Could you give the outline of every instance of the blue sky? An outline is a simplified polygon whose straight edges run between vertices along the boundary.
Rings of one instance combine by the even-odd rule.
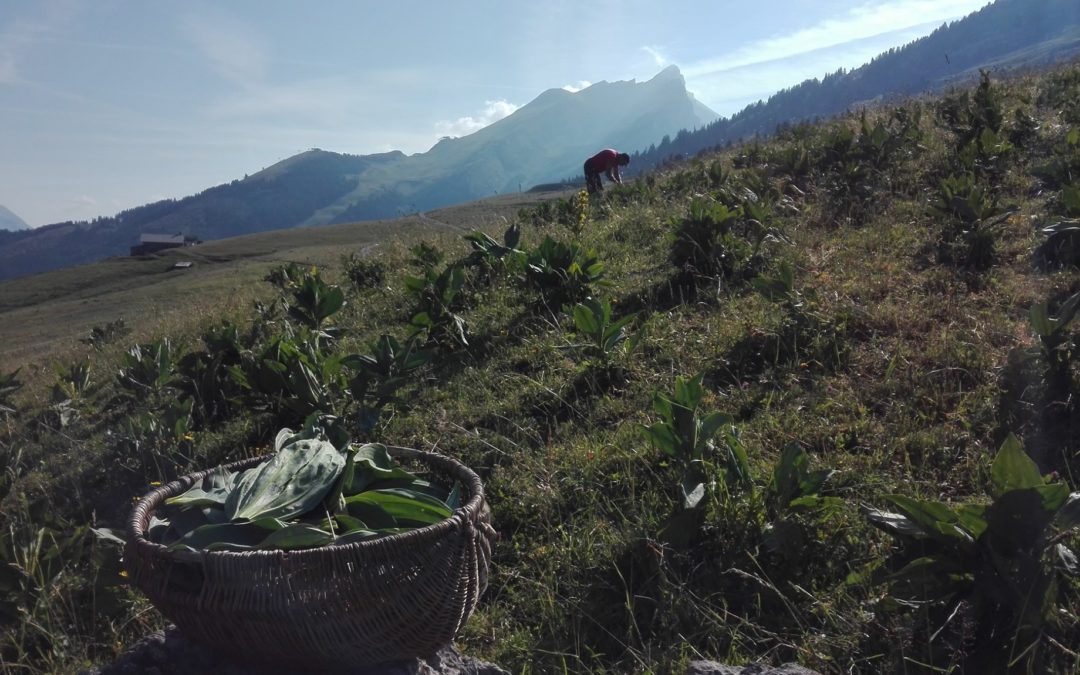
[[[537,3],[330,0],[308,3],[263,0],[152,2],[137,0],[0,0],[0,202],[32,225],[107,215],[165,197],[182,197],[251,173],[311,147],[359,155],[396,149],[409,153],[426,151],[441,135],[463,136],[506,115],[550,88],[576,89],[598,81],[647,80],[669,64],[679,65],[695,97],[725,116],[780,89],[842,68],[855,68],[891,46],[902,45],[986,5],[989,0],[595,0],[547,0]]]

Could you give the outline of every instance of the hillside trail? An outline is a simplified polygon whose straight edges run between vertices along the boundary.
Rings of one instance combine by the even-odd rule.
[[[433,224],[452,229],[457,231],[466,232],[472,231],[472,229],[466,226],[454,224],[443,221],[430,217],[426,212],[418,211],[415,215],[423,221]]]

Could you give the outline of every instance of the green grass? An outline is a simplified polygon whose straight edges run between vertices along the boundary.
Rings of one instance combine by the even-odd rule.
[[[52,377],[50,363],[71,358],[86,350],[78,343],[94,328],[122,318],[134,331],[133,339],[142,340],[158,335],[197,334],[210,322],[223,315],[245,315],[253,300],[270,298],[273,289],[260,281],[272,267],[289,262],[333,268],[347,252],[366,254],[399,239],[430,237],[467,228],[490,227],[514,216],[518,210],[551,197],[551,193],[511,195],[429,212],[427,220],[413,216],[392,221],[364,222],[314,228],[275,231],[205,243],[196,247],[164,251],[158,255],[138,258],[116,257],[92,264],[0,282],[0,373],[23,367],[22,380],[31,385]],[[189,269],[173,269],[176,261],[193,261]]]
[[[282,416],[239,407],[229,416],[193,430],[193,440],[145,437],[138,453],[122,437],[129,420],[179,395],[168,389],[155,401],[118,399],[114,374],[129,343],[168,335],[183,351],[201,349],[200,332],[226,318],[261,340],[251,301],[270,302],[276,290],[260,280],[272,266],[288,261],[313,264],[347,289],[347,306],[332,319],[344,332],[337,350],[352,354],[385,332],[404,339],[415,300],[404,290],[404,276],[417,274],[409,248],[423,240],[457,261],[470,251],[461,234],[478,226],[498,241],[511,221],[521,223],[523,251],[549,236],[597,251],[609,282],[593,292],[613,300],[615,313],[638,312],[648,331],[640,348],[604,369],[591,367],[575,354],[572,319],[558,307],[544,307],[516,274],[468,284],[458,311],[468,325],[469,347],[441,347],[433,364],[403,390],[406,404],[390,408],[373,435],[381,441],[451,454],[481,473],[499,534],[489,588],[458,642],[461,649],[517,672],[679,672],[688,660],[799,662],[827,673],[993,672],[1010,637],[985,633],[969,601],[952,614],[904,607],[891,599],[885,577],[909,555],[862,516],[864,504],[883,509],[888,492],[952,503],[987,503],[991,459],[1008,433],[1015,433],[1042,468],[1077,489],[1080,467],[1075,361],[1070,399],[1048,400],[1027,317],[1031,305],[1080,290],[1078,270],[1038,271],[1032,261],[1039,228],[1056,217],[1056,194],[1030,173],[1061,145],[1068,128],[1053,107],[1038,107],[1047,88],[1070,80],[1033,75],[993,85],[1006,112],[1019,108],[1041,122],[1035,141],[969,168],[959,165],[955,132],[936,115],[941,100],[911,100],[904,108],[921,111],[920,137],[850,187],[821,144],[838,125],[859,131],[859,115],[781,133],[755,154],[740,146],[678,164],[593,200],[584,228],[553,210],[516,215],[528,203],[510,199],[429,213],[428,219],[278,233],[203,245],[194,274],[154,283],[168,257],[27,280],[0,285],[4,347],[1,375],[21,365],[26,386],[12,397],[19,411],[0,420],[0,457],[8,467],[0,483],[1,542],[10,555],[2,586],[0,664],[12,672],[64,672],[109,659],[163,619],[118,578],[115,552],[69,532],[90,522],[120,526],[130,499],[150,482],[259,452]],[[639,427],[656,422],[652,396],[697,373],[704,373],[705,410],[732,414],[755,476],[753,491],[710,490],[693,537],[684,546],[665,541],[660,532],[678,504],[679,466],[647,443]],[[670,263],[671,238],[693,199],[728,199],[741,194],[747,184],[775,204],[769,223],[793,242],[766,244],[762,263],[767,274],[791,263],[802,304],[788,309],[757,294],[746,281],[693,278]],[[995,236],[993,265],[979,271],[938,256],[945,216],[928,205],[943,177],[968,169],[989,185],[1000,204],[1017,207]],[[766,489],[773,465],[792,442],[809,452],[812,467],[836,470],[822,492],[839,500],[838,509],[789,516],[801,537],[784,549],[773,545],[780,516]],[[1077,585],[1065,579],[1053,598],[1056,614],[1018,671],[1080,673]],[[93,387],[75,404],[81,415],[63,428],[49,406],[50,360],[70,361],[91,358]],[[339,255],[378,241],[370,253],[391,271],[384,287],[358,290],[348,286]],[[134,335],[97,353],[75,342],[91,328],[115,319],[121,307]],[[786,174],[766,158],[800,142],[808,146],[810,167],[802,176]],[[890,124],[892,109],[868,111],[868,120]],[[31,346],[48,335],[57,341],[41,352]],[[36,557],[30,545],[42,531],[45,547]],[[719,165],[738,182],[719,185]]]

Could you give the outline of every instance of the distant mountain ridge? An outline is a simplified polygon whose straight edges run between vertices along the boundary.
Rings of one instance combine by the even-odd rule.
[[[353,188],[349,177],[363,172],[372,165],[405,156],[400,152],[360,157],[312,150],[290,158],[244,179],[210,188],[198,194],[177,200],[165,200],[123,211],[115,216],[87,222],[65,222],[17,232],[0,232],[0,279],[16,277],[98,260],[114,255],[125,255],[143,233],[195,235],[204,239],[215,239],[295,226],[313,212]]]
[[[1007,69],[1039,66],[1080,56],[1080,0],[999,0],[904,47],[891,49],[856,70],[838,72],[788,88],[727,118],[720,118],[688,94],[681,72],[672,65],[647,82],[601,82],[576,93],[558,89],[547,90],[511,115],[467,137],[443,139],[427,152],[409,156],[400,152],[355,156],[314,149],[287,159],[253,175],[179,200],[166,200],[88,222],[55,224],[28,231],[0,232],[0,280],[123,254],[141,233],[182,233],[209,240],[274,229],[388,218],[579,176],[583,159],[604,146],[633,153],[631,168],[639,172],[675,156],[689,155],[733,141],[773,133],[778,125],[834,115],[857,105],[936,90],[975,78],[980,68]]]
[[[584,159],[605,146],[641,150],[660,136],[686,128],[703,127],[719,116],[695,100],[686,90],[685,79],[674,65],[642,84],[634,81],[601,82],[575,93],[560,89],[550,89],[507,117],[463,138],[445,138],[427,152],[377,167],[363,176],[356,190],[341,201],[350,203],[339,213],[304,223],[310,225],[390,217],[402,212],[419,211],[491,195],[527,189],[533,185],[579,175]]]
[[[538,183],[555,181],[580,174],[584,159],[607,145],[627,150],[642,149],[659,137],[687,128],[701,128],[719,116],[688,94],[679,69],[669,67],[648,81],[600,82],[578,92],[550,89],[506,118],[465,137],[443,139],[427,152],[408,156],[398,151],[375,155],[354,156],[313,149],[289,158],[248,177],[178,200],[165,200],[87,222],[58,223],[26,232],[0,232],[0,280],[125,254],[141,233],[181,233],[211,240],[276,229],[387,218],[507,192],[525,190]]]
[[[751,105],[729,118],[722,118],[697,131],[687,130],[634,157],[631,165],[645,170],[676,155],[683,156],[736,141],[774,132],[778,125],[836,115],[855,106],[928,92],[938,92],[952,85],[977,80],[980,69],[1002,72],[1040,67],[1080,57],[1080,0],[997,0],[962,19],[940,27],[931,34],[898,48],[891,49],[851,72],[841,70],[820,79],[809,80],[771,96],[767,101]]]
[[[28,229],[30,226],[17,215],[2,205],[0,205],[0,230],[7,230],[11,231]]]

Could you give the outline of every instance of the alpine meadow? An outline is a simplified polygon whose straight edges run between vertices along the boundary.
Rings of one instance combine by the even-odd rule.
[[[690,661],[798,663],[823,673],[1080,673],[1080,65],[1073,64],[1001,78],[990,72],[961,89],[850,112],[670,162],[592,197],[574,190],[471,203],[460,222],[437,212],[373,243],[341,225],[327,244],[273,260],[243,252],[247,242],[321,236],[319,227],[225,242],[232,254],[165,253],[136,264],[163,271],[180,257],[202,255],[191,269],[142,278],[147,288],[168,276],[181,310],[163,317],[105,301],[120,284],[103,280],[86,330],[41,358],[17,340],[4,346],[0,404],[0,668],[11,673],[66,673],[107,664],[166,621],[122,573],[120,536],[133,499],[182,475],[266,454],[281,430],[328,418],[354,440],[441,452],[480,475],[497,535],[487,589],[456,642],[461,651],[519,673],[683,673]],[[208,276],[223,259],[241,293]],[[41,289],[35,311],[49,314],[49,295]],[[34,277],[3,284],[31,293]]]

